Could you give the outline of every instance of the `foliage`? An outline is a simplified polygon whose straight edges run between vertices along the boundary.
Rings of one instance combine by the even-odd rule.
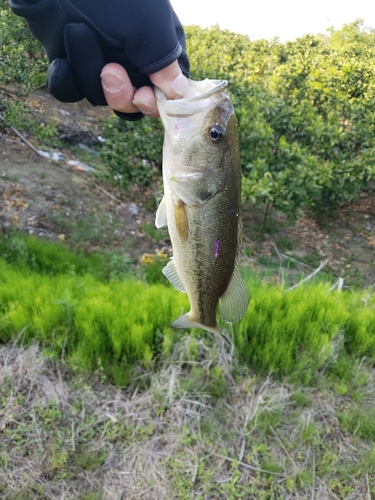
[[[6,342],[20,331],[24,331],[23,337],[27,342],[36,338],[57,355],[65,352],[76,365],[89,369],[101,367],[119,383],[126,383],[131,367],[136,363],[148,364],[152,361],[157,331],[166,329],[172,317],[177,317],[181,307],[186,307],[186,297],[180,296],[176,299],[174,292],[171,288],[160,285],[145,286],[143,282],[130,279],[102,283],[87,274],[79,276],[68,273],[51,276],[18,269],[1,259],[0,278],[1,282],[0,299],[2,317],[0,321],[0,342]]]
[[[0,255],[6,262],[10,263],[16,268],[20,270],[31,270],[41,274],[46,274],[52,276],[56,276],[62,274],[80,275],[89,273],[102,282],[110,279],[123,278],[125,274],[129,274],[129,262],[121,255],[115,254],[109,255],[105,253],[95,252],[86,255],[81,251],[74,253],[70,251],[61,244],[44,241],[32,236],[27,237],[15,234],[11,234],[0,238]]]
[[[349,24],[344,24],[340,30],[335,30],[333,26],[328,29],[329,37],[325,37],[325,42],[329,44],[329,47],[344,48],[349,44],[353,46],[357,46],[359,53],[362,49],[367,47],[371,48],[375,47],[375,28],[365,27],[363,19],[358,19]]]
[[[139,122],[130,122],[119,120],[116,116],[112,116],[109,120],[103,122],[103,128],[102,135],[105,140],[100,151],[101,158],[106,164],[110,170],[114,179],[119,185],[126,186],[131,182],[143,185],[149,185],[160,173],[163,137],[162,126],[160,122],[156,120],[148,120],[144,119]]]
[[[21,101],[4,101],[4,109],[2,114],[4,118],[4,122],[0,122],[0,126],[5,128],[8,127],[13,127],[17,129],[21,129],[26,131],[31,130],[36,127],[36,120],[31,116],[30,111],[26,105]]]
[[[308,35],[283,45],[276,40],[269,42],[262,40],[251,42],[243,36],[221,31],[217,28],[202,30],[195,26],[187,28],[188,48],[191,59],[193,78],[214,77],[228,80],[230,93],[239,121],[240,142],[244,176],[243,190],[245,196],[256,202],[272,202],[279,210],[293,214],[298,208],[319,205],[326,206],[339,201],[354,199],[375,174],[374,112],[370,103],[374,100],[375,52],[373,29],[365,33],[358,21],[343,27],[342,31],[331,31],[332,43],[330,38]]]
[[[15,82],[20,83],[29,89],[45,82],[48,62],[41,45],[31,33],[27,26],[26,21],[22,18],[14,15],[9,8],[8,0],[0,0],[0,82],[5,84]]]
[[[375,96],[375,52],[373,30],[365,30],[359,20],[335,32],[332,28],[328,37],[307,35],[295,41],[282,44],[275,40],[268,42],[264,40],[251,41],[245,36],[223,31],[216,27],[204,30],[196,26],[186,27],[188,53],[191,58],[192,79],[215,78],[228,80],[230,94],[239,122],[240,147],[243,166],[243,195],[257,203],[272,203],[278,210],[294,215],[298,209],[306,207],[327,207],[344,200],[353,200],[375,175],[375,114],[371,105]],[[162,132],[159,125],[152,127],[144,120],[134,124],[118,124],[117,120],[106,125],[107,146],[102,158],[106,160],[120,181],[126,183],[133,179],[137,182],[148,183],[151,176],[149,163],[160,158]],[[149,161],[142,166],[142,159]]]

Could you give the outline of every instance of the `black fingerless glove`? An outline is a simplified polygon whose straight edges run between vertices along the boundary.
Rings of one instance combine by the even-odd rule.
[[[25,17],[31,30],[45,48],[50,64],[48,72],[47,83],[51,94],[62,102],[76,102],[85,98],[94,106],[107,105],[101,85],[100,74],[104,65],[111,62],[119,63],[126,69],[133,85],[137,88],[147,85],[152,86],[149,75],[164,68],[177,59],[184,75],[189,76],[189,62],[186,52],[184,31],[168,0],[9,0],[11,8],[15,14]],[[133,121],[143,117],[142,113],[115,113],[122,118]]]

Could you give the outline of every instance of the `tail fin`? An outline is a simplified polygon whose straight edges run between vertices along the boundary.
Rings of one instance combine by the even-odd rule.
[[[233,344],[232,343],[229,338],[219,329],[217,325],[212,327],[204,325],[198,322],[192,321],[189,317],[189,313],[185,313],[187,314],[182,315],[171,323],[170,328],[179,329],[200,328],[206,331],[214,334],[219,335],[225,339],[229,344]]]

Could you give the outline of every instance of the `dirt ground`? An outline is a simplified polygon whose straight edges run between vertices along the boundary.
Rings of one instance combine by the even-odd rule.
[[[10,129],[0,128],[0,229],[5,233],[15,228],[44,238],[64,240],[70,246],[83,248],[88,251],[96,248],[122,251],[136,262],[146,253],[154,253],[160,251],[171,252],[170,242],[166,231],[158,232],[153,229],[155,210],[155,186],[148,189],[133,187],[124,195],[118,188],[100,182],[100,172],[105,169],[96,155],[92,155],[94,172],[83,172],[66,162],[77,159],[79,149],[94,152],[90,146],[100,134],[99,119],[110,115],[110,110],[105,108],[93,108],[88,103],[68,104],[59,103],[44,90],[39,90],[26,98],[27,104],[32,107],[34,115],[41,123],[45,117],[59,123],[59,131],[65,147],[60,151],[65,157],[60,163],[54,163],[38,155]],[[333,212],[314,216],[308,213],[292,222],[272,212],[263,231],[263,211],[246,202],[243,208],[243,244],[241,260],[243,264],[255,268],[275,262],[292,262],[309,272],[318,266],[321,261],[329,259],[326,269],[336,277],[343,277],[347,286],[358,285],[373,285],[375,281],[375,191],[361,192],[359,200],[351,204],[344,204]],[[23,134],[38,149],[48,150],[30,134]],[[10,97],[3,89],[0,93],[0,99]]]

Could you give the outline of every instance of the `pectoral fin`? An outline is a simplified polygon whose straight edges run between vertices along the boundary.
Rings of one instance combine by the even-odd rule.
[[[167,225],[167,215],[166,198],[164,195],[159,205],[156,213],[155,226],[158,228],[162,227]]]
[[[174,204],[175,219],[176,227],[178,233],[182,241],[182,242],[186,242],[188,238],[189,232],[188,220],[186,215],[185,204],[183,201],[179,200],[178,203]]]
[[[220,301],[220,315],[222,320],[228,323],[234,323],[243,317],[247,311],[248,303],[248,292],[240,274],[237,268],[235,268],[230,282],[226,291]]]
[[[179,291],[183,293],[187,293],[184,285],[177,272],[174,261],[175,260],[171,259],[167,266],[162,269],[162,273],[166,276],[170,283]]]

